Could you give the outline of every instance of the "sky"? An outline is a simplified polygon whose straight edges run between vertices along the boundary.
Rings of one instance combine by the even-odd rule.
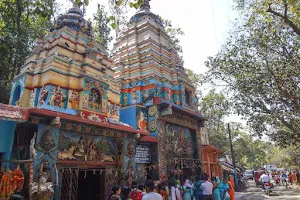
[[[229,31],[233,21],[238,17],[237,13],[233,10],[234,5],[233,0],[157,0],[151,0],[150,4],[152,12],[161,16],[164,18],[172,21],[173,26],[179,27],[184,31],[185,35],[179,38],[183,49],[184,67],[192,70],[197,73],[202,73],[206,71],[204,63],[209,56],[214,56],[225,42]],[[85,19],[92,19],[95,12],[96,12],[98,3],[105,6],[108,12],[108,0],[90,0],[89,4],[86,8],[86,12]],[[245,121],[241,120],[239,116],[231,115],[225,121],[238,121],[246,125]],[[63,3],[62,10],[67,10],[71,5],[70,1],[66,3]],[[134,8],[129,10],[128,17],[130,18],[136,11]],[[204,91],[205,94],[208,91]]]

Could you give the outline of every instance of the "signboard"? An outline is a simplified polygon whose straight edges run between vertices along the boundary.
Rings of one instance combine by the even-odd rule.
[[[151,161],[150,145],[148,144],[138,144],[140,145],[136,145],[136,152],[135,159],[136,163],[150,163]]]

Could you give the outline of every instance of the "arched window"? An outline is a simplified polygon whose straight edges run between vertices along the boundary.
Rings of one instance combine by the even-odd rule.
[[[101,110],[102,104],[102,99],[101,94],[99,90],[95,88],[94,88],[92,89],[91,90],[89,96],[89,108],[99,110]]]
[[[20,97],[21,92],[21,88],[19,84],[15,89],[13,93],[12,102],[11,101],[12,105],[16,105],[16,104]]]

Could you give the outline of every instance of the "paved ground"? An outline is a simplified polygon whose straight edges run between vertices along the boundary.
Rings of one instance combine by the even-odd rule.
[[[254,182],[252,181],[248,181],[248,187],[247,192],[236,192],[235,196],[235,200],[263,200],[267,199],[274,200],[300,200],[300,189],[298,189],[295,187],[290,187],[287,189],[283,186],[278,186],[272,189],[273,192],[272,192],[270,196],[266,196],[264,192],[260,189],[262,188],[256,188]]]

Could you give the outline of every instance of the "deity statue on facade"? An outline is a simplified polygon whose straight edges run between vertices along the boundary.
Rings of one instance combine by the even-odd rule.
[[[139,96],[135,90],[132,95],[132,104],[135,104],[137,101],[139,97]]]
[[[88,147],[88,159],[91,161],[98,159],[96,158],[97,156],[97,148],[96,144],[94,140],[94,138],[92,138],[89,140]]]
[[[76,143],[76,148],[74,154],[76,156],[80,157],[84,157],[85,155],[85,140],[84,136],[81,136],[77,144]]]
[[[92,89],[89,96],[89,103],[91,108],[96,109],[101,109],[102,105],[101,98],[101,96],[98,90],[94,89]]]
[[[52,177],[51,171],[50,164],[48,160],[44,159],[41,163],[39,168],[37,172],[35,173],[38,173],[32,185],[31,184],[31,189],[32,199],[35,200],[50,200],[54,193]]]
[[[127,99],[128,101],[127,93],[125,93],[123,97],[123,104],[124,106],[128,104]]]
[[[38,105],[44,105],[48,95],[48,91],[46,87],[44,86],[43,86],[40,93],[40,97],[39,100]]]
[[[69,99],[69,101],[71,104],[71,108],[74,109],[78,109],[78,105],[79,101],[78,100],[78,96],[76,92],[77,91],[72,91],[72,93]]]
[[[147,122],[145,118],[144,112],[142,111],[140,111],[138,123],[138,128],[141,130],[146,130],[147,128]]]
[[[58,87],[54,87],[51,92],[51,95],[49,103],[51,106],[60,107],[60,108],[64,107],[64,103],[66,99],[66,96],[64,92],[60,87],[59,85]]]
[[[135,152],[134,149],[135,149],[133,141],[130,141],[127,146],[126,156],[130,158],[134,156]]]
[[[56,149],[56,145],[53,137],[50,131],[48,130],[46,130],[43,134],[41,138],[40,143],[36,145],[36,149],[37,149],[47,154],[48,154]]]

